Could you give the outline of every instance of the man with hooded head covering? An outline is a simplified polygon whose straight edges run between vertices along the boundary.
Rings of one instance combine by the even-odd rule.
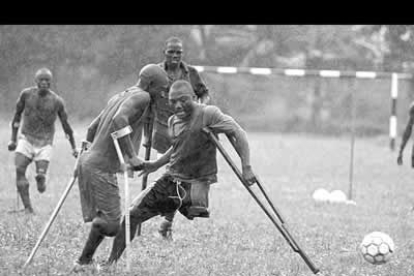
[[[38,191],[42,194],[46,189],[46,176],[52,153],[52,148],[55,131],[55,122],[58,116],[64,131],[70,143],[72,150],[72,154],[77,157],[77,151],[72,129],[69,124],[64,102],[62,98],[50,89],[53,77],[51,71],[46,68],[41,68],[36,72],[35,77],[36,86],[30,87],[25,89],[21,92],[17,101],[15,113],[11,123],[12,134],[8,147],[8,151],[15,151],[16,181],[16,185],[24,206],[25,213],[33,213],[33,209],[30,198],[29,191],[29,182],[26,176],[26,170],[29,164],[34,161],[36,168],[36,174],[35,178]],[[20,134],[18,134],[20,128]]]

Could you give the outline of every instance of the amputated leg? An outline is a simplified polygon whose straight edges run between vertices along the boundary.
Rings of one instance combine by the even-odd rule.
[[[205,218],[209,218],[210,214],[208,208],[208,204],[209,184],[203,183],[191,183],[181,182],[181,188],[185,190],[185,196],[183,199],[182,204],[179,210],[186,218],[192,220],[196,217]]]
[[[210,215],[208,208],[208,203],[209,203],[208,199],[210,187],[210,185],[205,183],[192,183],[190,189],[190,195],[189,199],[191,200],[191,204],[192,205],[187,208],[188,212],[188,217],[197,217],[208,218]]]

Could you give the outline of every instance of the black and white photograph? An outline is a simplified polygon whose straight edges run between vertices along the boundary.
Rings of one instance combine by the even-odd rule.
[[[32,276],[51,275],[242,276],[414,276],[414,81],[414,25],[348,24],[260,24],[256,25],[136,24],[4,24],[0,26],[0,160],[0,275]]]

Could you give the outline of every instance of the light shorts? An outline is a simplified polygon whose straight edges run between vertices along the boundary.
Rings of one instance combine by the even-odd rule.
[[[24,155],[32,160],[37,161],[42,160],[46,161],[50,161],[52,154],[52,145],[48,145],[41,147],[36,147],[31,144],[24,136],[20,136],[18,140],[17,145],[15,152],[18,152]]]

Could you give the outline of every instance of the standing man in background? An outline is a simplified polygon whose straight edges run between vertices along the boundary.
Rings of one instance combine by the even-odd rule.
[[[166,40],[163,52],[165,57],[164,61],[158,64],[162,68],[166,71],[169,79],[169,87],[174,82],[178,80],[184,80],[189,82],[199,102],[205,104],[209,103],[210,99],[208,88],[198,72],[195,68],[182,61],[183,53],[183,43],[181,39],[177,37],[171,37]],[[158,97],[155,104],[155,115],[152,147],[160,154],[164,154],[171,146],[171,141],[168,135],[168,118],[174,114],[173,108],[169,105],[168,98],[168,90],[159,97]],[[165,215],[158,231],[164,239],[172,240],[172,224],[175,212],[172,212]]]
[[[26,170],[29,164],[34,160],[36,168],[36,180],[38,192],[43,193],[46,189],[46,176],[52,152],[52,148],[55,131],[55,121],[59,116],[65,135],[69,140],[72,150],[72,154],[76,158],[78,154],[73,134],[73,130],[69,124],[64,102],[62,98],[50,89],[53,76],[50,70],[46,68],[41,68],[36,72],[35,77],[36,86],[30,87],[25,89],[21,92],[17,101],[15,113],[11,123],[11,140],[8,145],[8,151],[15,151],[16,181],[16,185],[24,206],[25,213],[33,213],[29,192],[29,182],[26,176]],[[18,133],[19,127],[21,132],[18,138]],[[23,121],[21,121],[23,114]]]

